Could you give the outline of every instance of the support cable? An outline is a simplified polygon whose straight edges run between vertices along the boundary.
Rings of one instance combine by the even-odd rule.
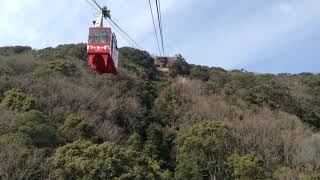
[[[132,39],[134,38],[132,38],[128,35],[129,34],[125,32],[116,22],[109,18],[110,21],[122,32],[134,43],[137,47],[143,50],[143,49],[139,44],[135,42],[136,41]]]
[[[137,47],[131,42],[130,41],[126,36],[125,36],[116,28],[115,27],[110,21],[109,23],[112,27],[112,28],[116,30],[119,35],[129,44],[129,46],[133,47]]]
[[[160,33],[161,38],[162,50],[164,56],[165,52],[164,47],[163,35],[162,24],[161,14],[160,5],[159,7],[160,3],[158,0],[154,0],[156,1],[157,12],[158,22]]]
[[[126,40],[128,44],[132,45],[133,42],[133,44],[135,45],[133,46],[142,50],[144,50],[134,39],[129,36],[127,32],[122,29],[116,22],[109,17],[104,16],[105,19],[110,21],[116,28],[117,26],[118,31],[117,32]],[[92,0],[97,7],[102,11],[105,11],[105,9],[104,9],[94,0]],[[132,41],[132,43],[129,43],[128,43],[127,39],[128,40]],[[101,15],[101,13],[98,9],[94,8],[100,13]],[[92,5],[91,3],[88,4]],[[119,33],[119,32],[120,30],[121,33]],[[123,37],[125,36],[126,38]]]
[[[151,0],[149,0],[150,11],[151,13],[153,23],[154,31],[156,38],[157,43],[159,52],[160,57],[161,55],[161,51],[159,41],[157,30],[156,26],[153,12],[151,2]]]

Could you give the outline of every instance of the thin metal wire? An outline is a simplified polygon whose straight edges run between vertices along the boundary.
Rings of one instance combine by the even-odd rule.
[[[159,0],[155,0],[157,9],[158,21],[158,23],[160,31],[161,40],[163,55],[165,54],[164,47],[163,34],[162,27],[161,16],[159,4],[161,3],[157,1]]]
[[[107,20],[110,20],[111,23],[109,24],[113,23],[120,31],[120,32],[118,30],[117,32],[126,40],[128,44],[130,44],[131,47],[132,45],[132,43],[129,43],[128,40],[132,41],[135,46],[132,46],[138,48],[143,50],[143,49],[138,43],[137,44],[135,40],[128,35],[129,34],[125,32],[116,22],[109,18],[105,17],[103,17]],[[92,0],[95,4],[101,11],[103,10],[99,4],[94,0]],[[100,14],[102,13],[99,10],[95,8]],[[88,2],[91,6],[92,6],[92,4]],[[126,37],[128,38],[124,38],[124,36]],[[121,32],[122,32],[122,34],[120,33]],[[114,29],[116,29],[115,27]]]
[[[144,49],[140,47],[126,32],[115,22],[112,19],[104,17],[105,19],[111,21],[109,22],[113,22],[109,24],[128,42],[128,43],[132,45],[128,39],[126,38],[129,38],[135,45],[139,47],[143,50]],[[138,124],[136,123],[129,123],[128,126],[123,128],[124,131],[131,131],[131,130],[136,128]],[[99,97],[103,92],[103,88],[93,99],[95,102],[97,97],[98,99]],[[125,136],[120,136],[113,141],[117,142],[122,138]],[[102,9],[95,0],[91,0],[94,1],[97,6],[102,10]],[[99,14],[103,13],[101,12],[95,8],[98,12]],[[117,28],[114,28],[115,27],[111,24],[113,23]],[[116,29],[118,28],[122,33],[121,33]],[[88,0],[87,1],[92,7],[93,5],[88,2]]]
[[[93,8],[99,12],[100,12],[94,5],[89,2],[89,0],[86,0],[89,5]]]
[[[94,0],[92,0],[100,10],[103,10],[99,4]]]
[[[130,41],[128,38],[121,33],[119,31],[117,28],[115,28],[113,24],[109,22],[109,23],[112,27],[112,28],[116,30],[121,37],[132,47],[135,47],[135,45],[131,42]]]
[[[156,26],[153,12],[151,2],[151,0],[147,0],[149,1],[150,10],[152,18],[153,23],[154,31],[156,38],[157,43],[159,52],[160,57],[161,55],[161,51],[159,41],[157,30]]]
[[[162,1],[158,0],[159,8],[160,17],[161,27],[162,38],[163,46],[163,53],[165,57],[165,44],[164,39],[163,24],[162,18],[161,3],[160,2]]]
[[[160,2],[162,1],[158,0],[159,8],[160,19],[161,25],[161,30],[163,34],[163,26],[162,17],[161,4]]]
[[[139,44],[134,41],[136,40],[132,40],[134,39],[130,37],[118,24],[111,19],[109,18],[110,21],[122,32],[133,42],[136,46],[142,50],[144,49],[139,45]]]

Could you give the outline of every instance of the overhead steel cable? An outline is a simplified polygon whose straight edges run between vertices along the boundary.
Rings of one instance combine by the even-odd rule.
[[[94,0],[92,0],[95,4],[100,10],[103,10],[99,4]]]
[[[155,0],[156,4],[157,10],[158,23],[160,32],[161,40],[163,55],[165,54],[164,46],[163,35],[162,25],[161,12],[159,4],[160,6],[160,2],[157,0]]]
[[[159,52],[160,57],[161,55],[161,51],[159,41],[158,34],[155,21],[153,12],[151,2],[151,0],[147,0],[149,1],[150,10],[152,18],[153,23],[154,31],[156,38],[157,43]]]
[[[163,34],[163,28],[162,17],[161,4],[160,2],[162,1],[158,0],[157,0],[159,5],[159,12],[160,20],[161,24],[160,22],[161,26],[161,30]]]
[[[86,0],[89,5],[97,11],[100,12],[94,5],[89,2],[89,0]]]
[[[143,50],[143,48],[137,43],[133,40],[134,39],[130,37],[118,24],[111,19],[109,18],[110,21],[122,32],[134,43],[137,47]]]
[[[109,21],[112,22],[120,31],[121,32],[122,32],[124,36],[125,36],[133,42],[134,45],[135,43],[136,48],[138,48],[142,50],[145,50],[137,43],[136,42],[136,41],[127,34],[129,33],[127,33],[114,21],[109,17],[107,16],[106,18],[105,16],[103,17],[107,20],[111,20]],[[95,0],[92,0],[98,8],[102,11],[106,10],[102,8],[101,7]]]
[[[160,22],[161,26],[161,33],[162,37],[160,38],[162,38],[163,48],[163,53],[165,57],[165,44],[164,39],[163,24],[162,18],[161,3],[160,2],[162,1],[158,0],[159,8],[160,20],[161,24]]]
[[[130,41],[128,38],[121,33],[120,32],[117,28],[115,28],[115,26],[110,22],[109,22],[113,29],[115,29],[122,38],[132,47],[135,47],[135,45],[131,42]]]
[[[135,47],[135,45],[134,44],[129,41],[131,40],[129,40],[122,34],[110,23],[110,24],[118,33],[130,46]],[[87,0],[86,0],[90,6],[91,6],[100,14],[102,14],[100,10],[99,10]]]

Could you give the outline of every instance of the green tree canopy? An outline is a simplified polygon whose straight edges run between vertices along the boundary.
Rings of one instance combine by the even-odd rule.
[[[148,52],[139,50],[137,49],[126,47],[123,48],[120,48],[120,54],[119,58],[121,59],[120,64],[123,67],[128,67],[132,69],[136,69],[136,71],[140,69],[140,68],[135,67],[134,65],[138,65],[144,68],[142,70],[147,74],[149,78],[153,79],[155,77],[156,73],[156,68],[154,64],[154,60],[150,55]]]
[[[26,94],[19,89],[11,89],[13,90],[6,91],[4,94],[5,97],[4,98],[1,103],[1,107],[2,106],[6,107],[12,110],[19,111],[28,111],[34,108],[35,106],[34,101]]]
[[[129,149],[123,149],[109,142],[98,145],[99,144],[93,144],[88,141],[80,140],[70,144],[69,144],[58,149],[52,160],[53,164],[51,176],[58,179],[96,179],[94,180],[104,179],[166,179],[170,177],[168,173],[162,173],[157,162],[146,157],[142,154]]]
[[[209,67],[203,66],[194,66],[191,70],[190,77],[194,79],[200,79],[198,80],[208,81],[210,77],[210,71]]]
[[[44,63],[43,63],[33,69],[32,74],[35,76],[43,76],[49,74],[47,73],[52,73],[57,72],[67,76],[69,76],[73,75],[76,71],[76,66],[73,64],[68,62],[58,61],[52,61]]]
[[[189,75],[190,73],[191,67],[187,62],[182,56],[183,55],[178,55],[176,56],[177,60],[171,65],[170,70],[171,70],[170,75],[171,77],[175,77],[179,75]]]
[[[94,126],[94,125],[91,124],[87,122],[83,119],[73,114],[67,117],[63,125],[60,129],[61,134],[64,136],[67,142],[71,142],[75,141],[79,139],[83,139],[90,140],[94,142],[98,140],[98,135],[96,134],[97,132]]]
[[[232,170],[232,174],[234,178],[242,180],[252,180],[263,179],[265,178],[264,173],[263,161],[257,156],[253,154],[249,154],[242,156],[237,153],[234,154],[228,158],[228,163]]]
[[[221,179],[226,178],[230,175],[229,170],[225,162],[232,151],[232,139],[231,134],[229,128],[224,124],[219,122],[213,121],[208,122],[202,122],[194,125],[184,132],[179,135],[176,142],[176,149],[177,153],[176,162],[177,163],[176,170],[176,179]]]
[[[55,146],[59,144],[59,139],[57,135],[56,128],[49,120],[48,116],[47,116],[43,113],[37,110],[31,110],[31,111],[20,113],[15,116],[12,122],[12,124],[13,128],[17,130],[19,132],[25,134],[32,139],[32,141],[35,146],[42,147],[46,147]]]
[[[0,122],[0,136],[8,133],[12,131],[11,127],[7,124],[5,123]]]

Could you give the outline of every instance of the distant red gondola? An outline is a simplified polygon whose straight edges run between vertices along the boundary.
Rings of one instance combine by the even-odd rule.
[[[104,27],[103,24],[103,15],[101,15],[94,23],[94,27],[89,28],[89,35],[87,48],[88,60],[90,65],[92,69],[96,71],[96,73],[100,75],[106,73],[110,73],[116,75],[118,72],[118,53],[117,40],[115,35],[112,31],[110,27]]]

